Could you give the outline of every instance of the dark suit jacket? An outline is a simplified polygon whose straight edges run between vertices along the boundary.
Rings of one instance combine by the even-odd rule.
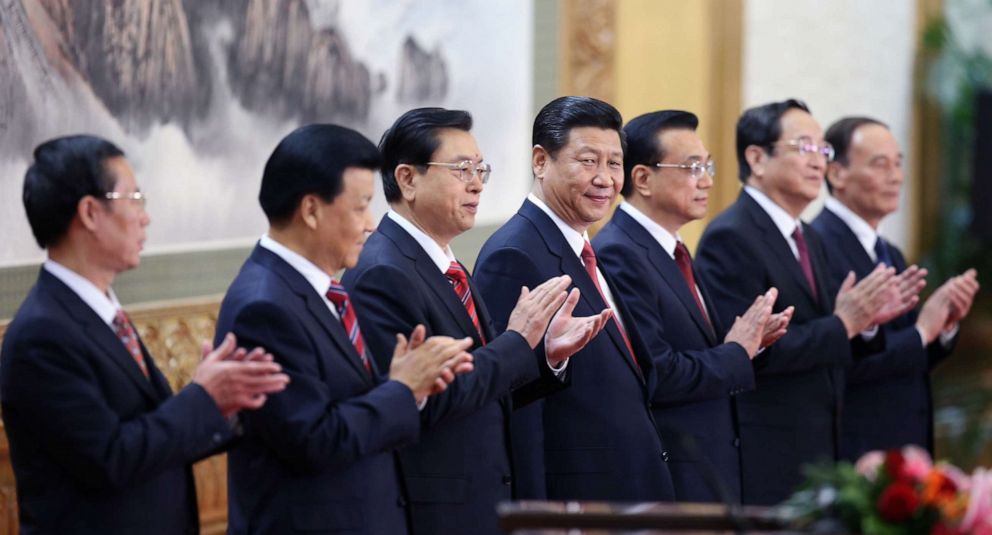
[[[678,500],[697,502],[741,502],[741,467],[734,395],[754,388],[754,372],[746,352],[738,343],[722,344],[702,314],[676,263],[647,230],[627,213],[618,209],[609,223],[600,230],[593,242],[600,265],[611,277],[650,353],[657,383],[652,401],[652,409],[660,431],[671,454],[669,464]],[[712,308],[712,300],[703,285],[697,282],[714,323],[720,320]]]
[[[539,361],[525,339],[517,332],[494,333],[484,301],[468,280],[486,342],[485,347],[452,285],[416,240],[391,218],[385,216],[366,244],[356,267],[347,271],[343,281],[361,319],[362,332],[381,369],[388,369],[397,332],[408,333],[419,323],[427,327],[427,336],[444,335],[458,338],[473,337],[474,372],[458,377],[442,395],[431,398],[420,416],[427,427],[419,442],[400,451],[410,502],[414,534],[467,533],[499,533],[496,502],[512,499],[509,442],[510,390],[526,381],[537,380],[547,365]],[[550,383],[557,383],[549,369]]]
[[[771,217],[743,190],[738,200],[712,222],[703,235],[697,252],[696,269],[724,326],[730,325],[736,315],[747,308],[757,296],[773,286],[779,290],[775,313],[793,304],[795,312],[786,335],[754,359],[757,389],[737,396],[742,446],[744,504],[773,504],[786,499],[802,480],[800,468],[807,463],[838,458],[840,411],[844,380],[843,370],[851,360],[850,343],[841,320],[832,313],[837,287],[829,282],[825,255],[818,234],[805,224],[803,228],[817,284],[818,299],[814,299],[799,264]]]
[[[116,334],[78,295],[44,268],[6,333],[0,359],[0,385],[4,422],[9,441],[17,487],[21,533],[120,533],[179,534],[199,531],[191,463],[210,454],[230,438],[230,427],[205,389],[192,383],[173,397],[166,380],[142,346],[150,377],[146,379]]]
[[[319,532],[380,534],[407,532],[406,504],[394,449],[415,441],[419,433],[419,416],[411,390],[399,382],[373,378],[364,368],[341,323],[306,279],[277,255],[257,245],[228,290],[218,318],[217,336],[232,330],[242,346],[267,348],[291,379],[285,391],[270,396],[262,409],[244,415],[245,435],[229,454],[229,479],[230,533],[282,533]]]
[[[911,312],[881,327],[879,335],[884,341],[883,347],[877,348],[854,343],[854,361],[847,373],[841,451],[844,458],[854,461],[867,451],[895,448],[914,443],[933,452],[932,407],[929,371],[950,353],[950,347],[944,347],[938,340],[924,348],[915,326],[917,312]],[[832,278],[840,283],[850,270],[860,279],[868,275],[876,266],[851,229],[832,211],[824,209],[811,225],[823,236]],[[895,269],[901,273],[907,266],[901,250],[888,243]]]
[[[668,457],[649,410],[649,399],[654,376],[652,363],[618,292],[614,290],[619,314],[624,318],[630,340],[641,359],[635,364],[614,321],[569,360],[568,370],[570,387],[514,412],[512,436],[515,478],[521,498],[600,500],[674,500],[674,490],[666,461]],[[594,315],[606,307],[593,282],[553,221],[534,204],[526,200],[516,215],[487,240],[477,262],[475,280],[499,330],[503,329],[523,285],[531,288],[553,276],[569,274],[582,295],[574,313],[578,316]]]

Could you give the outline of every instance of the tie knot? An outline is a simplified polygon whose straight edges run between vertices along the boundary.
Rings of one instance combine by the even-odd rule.
[[[687,260],[692,259],[686,246],[683,241],[678,241],[675,248],[675,254],[676,260],[683,258]]]
[[[454,281],[461,282],[465,282],[467,278],[465,271],[462,267],[458,262],[452,261],[449,266],[445,274],[450,279]]]
[[[581,257],[585,262],[592,261],[594,264],[596,261],[596,256],[590,243],[587,239],[584,243],[583,248],[581,252]]]
[[[121,309],[118,309],[112,322],[115,328],[120,328],[125,326],[129,324],[129,319],[125,312]]]
[[[348,300],[348,295],[344,287],[337,280],[332,280],[329,288],[325,296],[339,309],[345,307]]]
[[[798,224],[794,229],[793,233],[791,234],[792,238],[798,242],[804,242],[804,239],[800,224],[799,226]]]

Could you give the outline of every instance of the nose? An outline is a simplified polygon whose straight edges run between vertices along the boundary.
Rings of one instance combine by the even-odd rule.
[[[471,176],[472,178],[467,184],[467,191],[474,193],[481,193],[484,189],[485,186],[482,181],[480,172],[473,172]]]
[[[702,190],[706,190],[711,188],[714,184],[714,178],[709,173],[705,172],[701,176],[697,181],[697,188]]]
[[[363,215],[363,225],[365,233],[371,233],[375,231],[375,224],[373,214],[371,208],[366,208]]]

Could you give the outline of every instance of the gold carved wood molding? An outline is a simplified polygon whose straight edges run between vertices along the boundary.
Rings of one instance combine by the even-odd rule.
[[[560,0],[561,21],[560,66],[560,93],[568,95],[590,96],[609,102],[615,97],[615,63],[614,59],[616,36],[616,8],[617,0]]]

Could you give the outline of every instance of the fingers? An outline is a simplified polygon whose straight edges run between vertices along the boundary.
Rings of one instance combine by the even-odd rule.
[[[426,338],[426,329],[423,324],[418,324],[411,333],[408,348],[408,350],[414,350],[418,348],[422,344],[423,344]]]
[[[406,337],[401,333],[396,333],[396,344],[394,348],[393,359],[397,359],[402,357],[406,353],[409,351],[408,342]]]
[[[236,349],[236,338],[234,334],[229,332],[225,336],[220,345],[211,352],[204,356],[203,361],[214,361],[223,360]]]
[[[211,342],[207,339],[203,339],[201,342],[201,360],[206,359],[212,349]]]
[[[580,292],[578,288],[573,288],[567,295],[563,303],[556,313],[555,318],[561,317],[566,318],[571,317],[580,297]]]
[[[853,271],[849,271],[848,275],[843,280],[837,295],[838,299],[842,295],[843,295],[850,291],[853,287],[855,282],[855,275]]]

